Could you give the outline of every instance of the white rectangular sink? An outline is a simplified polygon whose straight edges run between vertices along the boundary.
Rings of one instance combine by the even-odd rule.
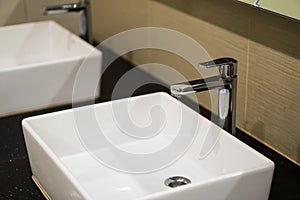
[[[60,105],[75,102],[87,101],[95,97],[99,97],[99,90],[91,92],[92,88],[99,82],[102,58],[101,52],[96,49],[69,31],[52,21],[40,22],[0,27],[0,116],[6,116],[12,114]],[[75,98],[73,92],[75,81],[80,76],[80,84],[85,86],[78,90]],[[84,72],[86,74],[78,75],[83,66],[87,68]]]
[[[54,200],[74,200],[80,199],[93,200],[197,200],[202,199],[217,200],[221,199],[240,200],[267,200],[273,175],[274,163],[270,160],[238,140],[177,100],[165,93],[155,93],[151,94],[109,102],[28,118],[22,122],[25,139],[33,175],[39,182],[50,198]],[[167,179],[176,176],[184,177],[190,180],[189,184],[184,185],[184,179],[179,179],[173,183]],[[168,186],[170,186],[183,185],[173,188]]]

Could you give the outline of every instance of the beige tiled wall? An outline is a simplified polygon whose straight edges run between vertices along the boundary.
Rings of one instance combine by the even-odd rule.
[[[113,35],[129,29],[134,28],[145,26],[147,23],[147,8],[148,0],[112,0],[108,1],[98,0],[90,0],[91,6],[91,11],[93,27],[93,35],[96,40],[101,41]]]
[[[7,25],[22,23],[26,21],[25,14],[25,6],[23,0],[0,0],[0,26]]]
[[[300,106],[299,102],[300,94],[300,60],[255,42],[250,42],[248,82],[247,111],[245,126],[244,128],[256,137],[299,162],[300,144]]]
[[[93,0],[93,27],[94,39],[101,41],[119,32],[132,28],[146,26],[155,26],[173,29],[183,33],[191,37],[204,47],[212,58],[227,56],[234,57],[239,61],[238,78],[238,93],[237,126],[296,162],[300,163],[300,108],[299,104],[300,94],[300,23],[250,7],[236,1],[211,0],[207,1],[191,0],[123,0],[99,1]],[[190,79],[196,78],[194,68],[183,59],[173,54],[161,51],[146,50],[134,52],[128,57],[134,64],[141,64],[147,62],[156,62],[171,66]],[[150,70],[148,72],[169,83],[173,78]],[[210,107],[209,96],[199,95],[199,101],[205,106]]]

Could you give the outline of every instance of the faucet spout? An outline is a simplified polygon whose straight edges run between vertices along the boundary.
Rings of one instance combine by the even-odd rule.
[[[47,6],[43,7],[42,13],[45,15],[49,15],[56,14],[72,12],[78,12],[86,8],[86,6],[84,4],[80,3],[74,3],[72,4],[66,4],[51,6]]]
[[[214,89],[223,87],[226,85],[228,85],[227,79],[223,80],[219,75],[217,76],[215,76],[203,79],[194,80],[177,84],[171,85],[170,89],[172,96],[179,97],[190,94],[194,93],[201,92]]]

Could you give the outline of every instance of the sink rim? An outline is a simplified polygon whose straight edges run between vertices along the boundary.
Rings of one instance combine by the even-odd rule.
[[[211,184],[218,181],[234,177],[238,177],[239,175],[253,172],[262,171],[274,168],[274,163],[269,159],[264,156],[248,146],[239,140],[223,130],[221,132],[223,137],[233,137],[233,139],[241,145],[242,145],[254,153],[262,159],[268,162],[266,162],[261,164],[254,168],[250,168],[247,170],[242,170],[231,172],[227,174],[218,175],[198,182],[191,179],[192,183],[184,186],[175,188],[171,188],[153,193],[150,193],[144,196],[137,198],[138,199],[149,199],[159,197],[170,194],[176,192],[194,189],[203,185]],[[67,177],[78,190],[84,195],[86,199],[92,199],[84,187],[81,185],[79,180],[72,174],[62,161],[51,149],[43,140],[30,124],[30,120],[33,120],[41,117],[46,118],[53,115],[62,114],[66,112],[73,112],[73,109],[61,111],[33,117],[27,118],[22,121],[22,125],[29,130],[32,136],[37,140],[40,145],[41,143],[44,149],[59,168],[63,170],[63,171]],[[78,108],[74,109],[83,109],[86,107],[100,105],[95,103],[95,105],[91,105]],[[158,94],[169,95],[163,92],[156,93],[151,94]],[[102,105],[111,103],[111,101],[107,102],[101,103]],[[121,173],[123,172],[116,171],[116,173]],[[118,102],[125,99],[119,99]],[[132,174],[127,174],[128,176],[132,176]],[[208,120],[210,123],[213,123]]]

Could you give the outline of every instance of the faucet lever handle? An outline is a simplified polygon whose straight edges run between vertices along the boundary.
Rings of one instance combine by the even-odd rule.
[[[228,58],[224,57],[226,58],[219,58],[214,60],[208,61],[201,63],[199,63],[199,67],[208,68],[221,66],[219,65],[232,65],[237,63],[237,60],[236,60],[232,58]]]
[[[211,68],[218,67],[219,69],[220,74],[222,78],[234,78],[237,74],[237,60],[236,60],[232,58],[228,58],[224,57],[226,58],[220,58],[213,60],[201,63],[199,63],[199,67],[204,68]]]

